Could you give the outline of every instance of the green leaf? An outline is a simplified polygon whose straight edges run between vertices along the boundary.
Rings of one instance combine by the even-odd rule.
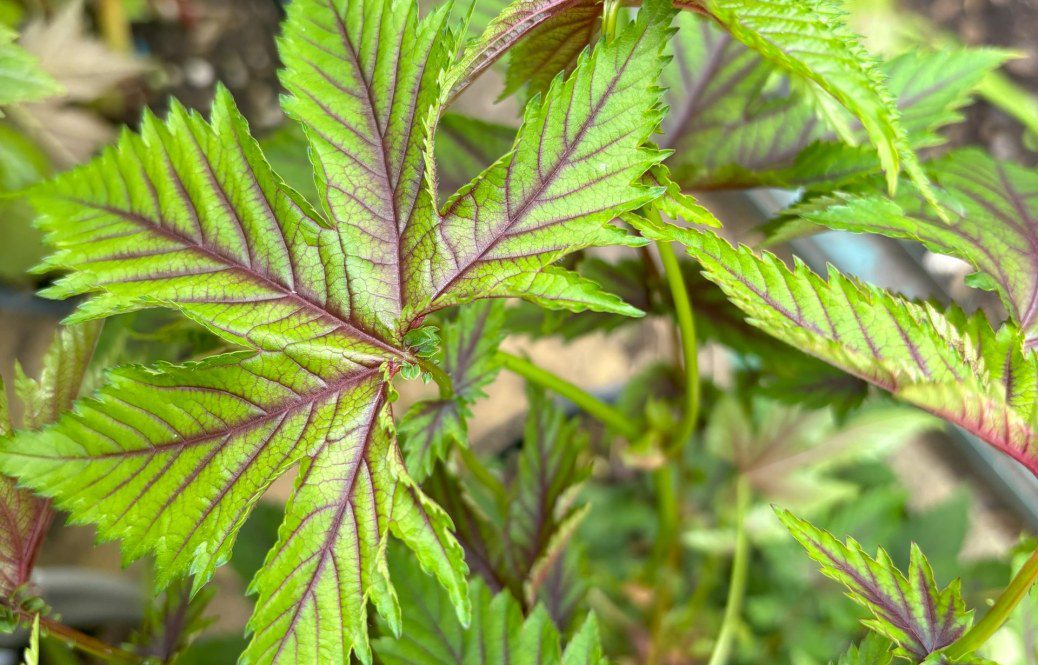
[[[567,419],[561,409],[541,391],[531,389],[527,391],[529,407],[518,471],[510,493],[504,517],[503,537],[507,545],[504,551],[507,565],[512,570],[511,579],[522,581],[523,590],[530,604],[534,602],[551,566],[561,554],[573,531],[586,512],[584,505],[571,505],[568,496],[589,476],[589,468],[579,463],[588,441],[580,430],[578,421]]]
[[[898,654],[919,661],[952,643],[969,628],[972,622],[972,611],[966,611],[957,580],[942,590],[937,587],[929,564],[920,550],[913,545],[907,576],[897,569],[884,550],[880,549],[875,559],[868,555],[855,540],[849,538],[844,544],[827,532],[817,528],[785,511],[779,511],[778,516],[812,558],[820,564],[823,574],[844,585],[852,599],[872,612],[875,617],[865,622],[870,628],[899,645]]]
[[[997,290],[1011,316],[1030,340],[1038,337],[1038,173],[1014,164],[999,162],[979,150],[966,149],[956,151],[927,164],[927,169],[940,191],[951,218],[947,223],[935,217],[916,189],[906,186],[895,199],[869,194],[829,197],[813,200],[789,212],[817,224],[850,231],[875,233],[921,242],[933,251],[962,258],[984,274],[986,284]]]
[[[604,663],[596,623],[593,617],[588,618],[563,651],[561,637],[544,608],[538,605],[525,619],[518,602],[506,591],[493,595],[481,581],[471,584],[473,619],[467,629],[459,625],[441,594],[412,569],[410,571],[393,569],[394,576],[411,583],[401,585],[401,603],[408,610],[400,637],[384,637],[375,642],[375,650],[380,660],[388,665],[411,665],[415,663],[426,665],[497,665],[501,663],[516,663],[522,665],[597,665]]]
[[[661,121],[660,90],[655,86],[663,61],[659,55],[670,33],[670,4],[661,1],[647,3],[635,22],[624,27],[615,38],[584,55],[570,78],[556,80],[540,104],[530,104],[512,150],[447,201],[436,233],[416,229],[413,243],[405,243],[405,255],[420,257],[408,278],[417,293],[430,293],[415,306],[414,315],[483,297],[521,296],[544,306],[619,312],[634,316],[637,312],[569,272],[544,268],[564,255],[592,245],[633,244],[639,242],[609,223],[617,216],[655,199],[661,192],[638,183],[644,173],[665,155],[643,144]]]
[[[286,68],[280,78],[290,94],[284,110],[302,124],[310,142],[321,206],[340,237],[351,315],[362,327],[394,340],[403,335],[401,314],[407,302],[422,294],[411,291],[416,284],[405,276],[415,269],[408,260],[412,255],[404,236],[415,228],[424,233],[436,223],[435,200],[426,178],[425,151],[431,136],[430,114],[437,111],[440,99],[439,78],[453,51],[453,37],[448,26],[449,4],[419,20],[417,2],[388,2],[333,0],[310,0],[291,5],[279,49]]]
[[[250,588],[259,595],[244,663],[347,662],[351,653],[370,662],[366,614],[369,600],[393,630],[403,621],[385,563],[387,534],[406,544],[422,567],[446,587],[460,622],[468,621],[467,569],[447,515],[421,492],[404,468],[389,413],[390,379],[418,360],[406,340],[427,314],[446,306],[492,296],[520,295],[536,302],[636,314],[635,310],[582,277],[548,265],[568,253],[597,244],[638,242],[609,224],[615,215],[646,203],[659,193],[637,183],[663,153],[641,145],[659,122],[657,78],[671,10],[662,3],[647,8],[612,41],[582,58],[569,79],[558,79],[542,103],[532,105],[511,151],[452,198],[442,216],[436,209],[432,141],[444,92],[441,85],[456,43],[446,7],[420,19],[416,3],[406,0],[301,0],[290,6],[282,44],[287,111],[304,128],[315,170],[317,210],[273,172],[225,88],[218,90],[209,123],[175,103],[165,123],[146,114],[139,134],[126,133],[97,159],[33,190],[32,197],[56,251],[43,266],[68,272],[45,291],[51,297],[87,296],[70,319],[77,322],[154,306],[176,309],[227,343],[244,349],[181,365],[132,366],[113,371],[106,386],[42,432],[20,434],[5,444],[0,465],[83,521],[96,524],[102,539],[121,538],[126,560],[154,553],[160,586],[190,574],[197,590],[229,556],[241,524],[272,481],[299,463],[301,471],[275,546]],[[598,168],[601,180],[587,181],[588,168]]]
[[[664,79],[669,85],[667,100],[673,110],[665,124],[666,132],[661,144],[677,151],[669,161],[678,181],[686,188],[744,187],[761,185],[818,187],[879,169],[875,152],[863,146],[846,145],[823,123],[808,98],[775,81],[778,68],[713,24],[688,13],[678,17],[680,29],[673,45],[675,58],[665,70]],[[901,114],[901,121],[913,149],[941,143],[935,130],[959,119],[957,109],[965,104],[981,79],[1006,59],[1005,51],[961,48],[937,51],[913,50],[878,65]]]
[[[529,97],[547,91],[553,79],[560,73],[569,73],[575,66],[582,51],[593,42],[599,30],[602,18],[602,5],[596,0],[580,0],[569,3],[565,11],[552,16],[541,22],[510,49],[504,96],[525,88]]]
[[[664,188],[666,193],[654,202],[654,206],[661,212],[672,220],[680,220],[689,224],[696,224],[709,227],[721,228],[722,224],[710,211],[698,203],[694,197],[683,192],[680,185],[672,179],[669,168],[662,163],[652,168],[646,177],[648,181]]]
[[[57,419],[58,415],[70,407],[79,392],[101,328],[98,323],[59,328],[43,359],[41,374],[38,380],[27,377],[19,369],[15,387],[23,406],[21,427],[26,430],[39,428]],[[29,581],[40,548],[53,515],[48,502],[19,487],[13,479],[0,475],[0,514],[4,515],[0,523],[0,596],[7,597]],[[6,392],[0,380],[0,440],[12,435]]]
[[[712,233],[670,227],[672,233],[704,267],[706,277],[718,284],[752,324],[783,341],[964,428],[1038,473],[1038,458],[1033,445],[1038,435],[1038,414],[1033,397],[1038,393],[1038,355],[1024,347],[1022,333],[1009,324],[994,332],[981,314],[967,317],[955,309],[943,315],[932,306],[908,302],[880,289],[859,283],[832,271],[827,282],[798,261],[792,271],[771,253],[758,256],[746,247],[735,248]]]
[[[871,633],[858,645],[854,645],[844,654],[840,658],[837,665],[890,665],[893,661],[893,655],[890,642],[875,633]]]
[[[115,371],[101,393],[38,435],[20,435],[7,448],[3,468],[51,496],[77,520],[95,522],[103,538],[121,538],[128,560],[153,551],[159,567],[158,585],[191,572],[200,587],[228,557],[236,533],[255,501],[276,477],[304,458],[310,471],[303,480],[346,472],[353,481],[342,483],[328,507],[317,503],[325,487],[300,484],[286,524],[299,524],[308,514],[339,519],[309,519],[302,540],[283,528],[281,548],[302,547],[316,553],[307,567],[271,565],[255,587],[264,600],[293,601],[291,627],[268,612],[253,618],[254,639],[246,658],[251,662],[284,662],[295,657],[289,643],[346,657],[352,648],[367,657],[365,622],[356,609],[372,594],[392,614],[391,589],[383,576],[353,576],[340,581],[328,573],[339,560],[378,571],[387,531],[419,550],[418,557],[450,588],[464,617],[464,564],[441,512],[413,487],[400,466],[386,460],[396,443],[357,434],[370,429],[385,396],[383,365],[408,353],[360,329],[349,314],[350,299],[338,235],[297,195],[272,174],[226,91],[217,94],[211,125],[175,105],[166,125],[147,115],[142,136],[128,135],[94,162],[58,178],[35,192],[45,226],[60,249],[47,263],[75,270],[49,290],[54,296],[93,292],[74,317],[79,320],[157,304],[177,308],[222,338],[256,350],[219,356],[182,366],[130,367]],[[318,617],[341,612],[347,617],[346,636]],[[378,503],[366,499],[373,486],[381,491]]]
[[[637,321],[633,318],[606,312],[583,312],[577,315],[567,312],[546,310],[532,305],[521,303],[507,310],[508,330],[539,336],[558,335],[567,342],[594,331],[610,332]],[[651,314],[660,314],[663,308],[651,298],[651,293],[646,287],[646,283],[650,278],[646,271],[644,262],[634,259],[628,259],[612,262],[596,257],[587,257],[582,259],[573,267],[581,276],[599,285],[602,290],[618,296],[623,302]]]
[[[59,93],[63,90],[60,85],[40,68],[35,59],[20,47],[14,43],[15,33],[0,24],[0,106],[23,102],[39,100]]]
[[[857,37],[844,25],[839,5],[829,0],[769,0],[765,2],[741,0],[706,0],[705,7],[731,34],[796,80],[802,80],[809,84],[808,90],[819,90],[832,97],[861,123],[877,151],[890,191],[896,190],[898,172],[902,167],[923,192],[928,192],[929,185],[910,147],[895,104],[884,84],[882,75],[874,60],[858,42]]]
[[[277,352],[306,339],[320,340],[306,348],[308,353],[328,352],[340,345],[356,350],[346,354],[352,360],[377,358],[391,347],[361,330],[346,317],[350,297],[330,257],[342,257],[335,236],[320,229],[317,214],[270,171],[226,89],[218,91],[210,125],[175,103],[165,125],[147,113],[140,136],[126,133],[97,159],[36,188],[32,197],[41,214],[39,223],[58,250],[45,261],[48,268],[73,270],[42,293],[61,299],[90,292],[91,296],[70,319],[78,321],[146,307],[172,306],[228,342]]]
[[[511,2],[504,0],[479,0],[475,6],[472,27],[480,31],[479,36],[470,43],[448,72],[446,86],[449,101],[455,99],[462,91],[513,47],[517,41],[530,31],[567,9],[575,0],[515,0]]]
[[[469,407],[484,395],[483,388],[493,380],[501,366],[496,355],[498,347],[504,338],[504,304],[499,301],[485,301],[460,310],[457,318],[444,324],[441,331],[440,340],[443,357],[440,364],[450,377],[454,391],[452,397],[418,401],[410,408],[400,424],[399,433],[407,467],[416,481],[422,481],[428,476],[436,460],[445,458],[452,444],[467,446],[467,420],[470,414]]]
[[[462,550],[450,533],[450,519],[408,480],[392,446],[391,422],[379,399],[365,401],[373,406],[356,421],[335,423],[340,434],[328,438],[326,444],[304,463],[275,546],[251,586],[259,592],[257,610],[248,624],[255,635],[240,662],[249,663],[296,661],[307,652],[318,662],[347,662],[351,645],[363,661],[371,661],[367,638],[366,602],[370,600],[393,629],[398,631],[401,621],[400,610],[383,558],[384,536],[387,530],[411,548],[424,569],[433,573],[446,587],[459,619],[467,622],[469,609]],[[327,623],[335,628],[326,634],[313,628]],[[368,452],[362,464],[357,463],[357,448]],[[331,640],[341,628],[345,638]]]

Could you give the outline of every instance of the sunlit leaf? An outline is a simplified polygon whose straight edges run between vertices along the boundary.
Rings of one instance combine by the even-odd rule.
[[[791,214],[828,227],[859,232],[868,232],[919,241],[933,251],[962,258],[988,277],[1014,320],[1030,340],[1038,338],[1038,173],[1012,163],[998,162],[979,150],[967,149],[953,152],[927,164],[927,170],[940,189],[951,218],[947,223],[937,218],[915,190],[908,185],[895,199],[869,194],[829,197],[808,201],[804,206],[792,209]]]
[[[659,89],[655,86],[662,64],[660,53],[670,33],[671,12],[667,2],[652,2],[643,7],[636,21],[621,29],[616,38],[585,54],[570,77],[556,81],[540,103],[529,106],[512,151],[449,199],[435,233],[416,227],[412,242],[405,242],[405,255],[415,257],[406,278],[416,293],[429,293],[416,306],[414,315],[481,297],[518,295],[543,305],[578,311],[588,309],[636,315],[637,311],[570,272],[543,269],[568,253],[593,245],[635,244],[639,241],[609,223],[618,215],[641,206],[658,196],[660,191],[637,182],[665,154],[643,145],[660,122]]]
[[[943,314],[930,305],[912,303],[877,288],[859,283],[832,271],[827,282],[798,261],[792,271],[772,254],[757,255],[746,247],[735,248],[712,233],[678,229],[673,232],[703,266],[706,276],[719,285],[754,325],[798,349],[815,356],[962,427],[1038,473],[1038,452],[1034,451],[1038,428],[1038,409],[1034,398],[1038,391],[1038,354],[1024,347],[1023,334],[1011,324],[994,331],[981,314],[968,317],[953,309]]]
[[[367,604],[394,630],[404,621],[385,564],[387,535],[405,543],[422,568],[446,588],[459,621],[468,622],[467,569],[447,515],[421,491],[404,468],[389,408],[394,375],[413,368],[426,349],[411,346],[428,313],[484,297],[517,296],[556,306],[639,313],[587,280],[550,264],[568,253],[594,245],[639,242],[611,224],[614,216],[643,204],[659,193],[639,182],[663,154],[643,144],[660,120],[658,76],[671,10],[661,2],[582,58],[568,79],[558,79],[543,101],[533,104],[511,150],[449,200],[443,213],[437,210],[432,142],[445,91],[441,87],[458,39],[445,6],[420,19],[417,4],[406,0],[303,0],[290,5],[281,43],[287,111],[303,129],[315,170],[315,207],[273,172],[226,90],[218,90],[209,122],[174,103],[166,122],[146,114],[139,135],[127,132],[96,160],[32,191],[42,225],[57,248],[44,267],[66,272],[45,293],[55,297],[86,296],[70,320],[83,321],[154,306],[176,309],[228,344],[245,348],[191,363],[118,368],[95,397],[80,402],[51,428],[13,438],[4,449],[2,468],[55,501],[77,520],[95,523],[104,539],[121,539],[126,560],[154,553],[159,587],[189,574],[198,590],[228,558],[239,528],[269,484],[298,464],[301,470],[277,542],[250,588],[259,595],[243,663],[347,662],[352,654],[369,663]],[[462,400],[472,400],[489,373],[486,364],[464,364],[460,345],[449,356]],[[602,181],[588,182],[587,168],[605,166]]]

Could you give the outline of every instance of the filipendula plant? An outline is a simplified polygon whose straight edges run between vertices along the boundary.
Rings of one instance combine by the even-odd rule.
[[[284,110],[292,123],[265,154],[226,89],[218,88],[208,120],[174,102],[165,121],[150,114],[94,160],[29,191],[54,251],[38,270],[59,275],[43,295],[79,299],[64,334],[85,336],[97,319],[158,307],[176,310],[231,350],[184,362],[117,367],[93,395],[67,407],[79,381],[63,385],[55,409],[4,438],[0,467],[23,487],[6,486],[5,497],[95,525],[102,540],[119,540],[126,562],[151,555],[163,606],[186,614],[231,551],[255,504],[277,478],[295,470],[295,485],[272,547],[248,587],[257,598],[240,663],[583,663],[603,663],[606,646],[637,662],[750,662],[764,645],[738,644],[752,551],[769,547],[749,520],[753,508],[771,501],[817,507],[847,500],[855,485],[827,475],[842,452],[838,436],[788,436],[756,450],[702,427],[703,413],[738,412],[721,394],[832,407],[836,424],[861,407],[872,386],[961,427],[1038,473],[1038,357],[1032,349],[1038,324],[1038,182],[1031,172],[969,150],[922,162],[915,151],[934,147],[978,83],[1008,55],[984,49],[920,52],[879,63],[859,44],[829,0],[649,0],[633,11],[614,0],[482,0],[460,13],[442,2],[422,17],[414,0],[293,0],[280,37]],[[995,329],[983,315],[904,298],[832,271],[828,278],[724,239],[714,216],[689,191],[752,186],[800,188],[802,200],[767,228],[773,241],[824,226],[908,238],[973,264],[973,284],[998,292],[1009,318]],[[1038,562],[1025,564],[988,615],[974,626],[958,582],[941,589],[925,556],[913,547],[905,574],[882,549],[876,558],[785,511],[778,519],[870,615],[870,637],[840,657],[840,663],[972,662],[1038,573]],[[643,372],[612,404],[498,346],[508,332],[569,337],[617,329],[646,314],[675,320],[675,363]],[[599,568],[579,542],[590,507],[575,498],[598,456],[616,502],[618,481],[649,469],[659,511],[642,566],[623,559]],[[467,423],[485,388],[503,368],[536,383],[516,471],[509,477],[468,448]],[[505,91],[525,102],[518,129],[445,111],[479,76],[506,62]],[[721,612],[708,612],[710,574],[688,570],[684,541],[732,558]],[[39,627],[110,661],[173,662],[183,650],[102,649],[48,617]],[[699,381],[698,342],[713,339],[740,359],[733,383]],[[440,395],[414,404],[396,423],[394,381],[397,377],[433,380]],[[546,388],[603,423],[607,435],[595,446],[547,395]],[[725,528],[709,544],[686,508],[705,499]],[[39,616],[18,593],[31,569],[32,553],[4,603],[17,623]],[[803,454],[817,466],[786,485],[767,481],[769,463],[793,464]],[[584,250],[608,245],[640,249],[618,263],[587,256]],[[636,631],[628,643],[602,632],[593,604],[616,630]],[[632,581],[590,593],[604,569]],[[607,450],[613,439],[627,440],[619,462]],[[831,423],[791,412],[792,422]]]

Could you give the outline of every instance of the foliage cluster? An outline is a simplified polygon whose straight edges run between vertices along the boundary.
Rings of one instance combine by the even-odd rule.
[[[422,14],[415,0],[292,0],[279,39],[288,127],[257,141],[227,89],[219,88],[207,119],[175,102],[164,120],[150,113],[92,160],[25,191],[53,251],[35,270],[53,277],[42,295],[76,301],[36,380],[17,373],[22,417],[14,428],[3,401],[1,589],[8,623],[29,625],[109,662],[347,663],[658,663],[986,663],[992,643],[1038,576],[1038,555],[1026,559],[989,610],[971,610],[1010,573],[996,563],[957,565],[966,517],[961,499],[917,515],[877,456],[944,419],[1038,473],[1038,174],[975,149],[941,150],[942,130],[1010,54],[983,48],[914,49],[883,61],[866,51],[832,0],[647,0],[634,10],[618,0],[477,0],[467,13],[445,2]],[[826,274],[731,239],[700,191],[761,187],[796,190],[799,198],[755,236],[773,244],[825,228],[899,238],[970,264],[969,284],[998,294],[990,312],[968,313],[954,304],[912,300],[831,269]],[[31,568],[55,509],[119,542],[126,561],[151,557],[156,604],[133,643],[113,647],[66,627],[34,596]],[[672,321],[674,357],[635,372],[613,395],[595,395],[501,347],[505,339],[635,334],[645,318]],[[518,450],[470,447],[467,425],[489,385],[504,370],[528,383],[528,417]],[[197,642],[214,573],[229,561],[256,598],[246,641]],[[0,31],[0,105],[39,99],[54,92],[55,83]],[[523,106],[516,128],[448,110],[480,75],[503,70],[505,95]],[[117,340],[161,307],[190,323],[163,330],[179,343],[132,350]],[[400,380],[435,382],[437,394],[394,411]],[[786,530],[851,599],[848,604],[809,575]],[[295,487],[282,515],[260,501],[276,480],[292,473]],[[700,350],[709,344],[728,371],[700,372]]]

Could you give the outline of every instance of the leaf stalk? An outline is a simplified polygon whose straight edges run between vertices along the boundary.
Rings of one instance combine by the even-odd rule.
[[[39,618],[41,630],[53,637],[65,642],[85,653],[101,659],[105,662],[120,665],[137,665],[142,662],[142,658],[128,651],[113,646],[50,618],[41,615]],[[20,613],[24,618],[29,619],[31,614],[20,610]]]
[[[657,247],[674,304],[675,315],[679,329],[685,384],[685,394],[684,413],[676,435],[670,445],[670,452],[680,449],[691,437],[698,421],[700,406],[700,383],[698,363],[698,347],[695,322],[691,301],[677,257],[669,242],[658,242]],[[659,212],[651,207],[646,212],[659,223]]]
[[[736,482],[736,539],[725,611],[721,627],[712,653],[707,665],[725,665],[728,661],[735,632],[741,613],[747,581],[749,546],[745,525],[746,517],[750,502],[750,487],[748,479],[740,474]]]
[[[450,376],[441,368],[429,359],[419,357],[415,359],[422,370],[429,375],[438,386],[440,399],[447,400],[453,398],[454,394],[453,384]]]
[[[973,653],[985,644],[1003,625],[1020,602],[1027,594],[1038,578],[1038,549],[1037,547],[1000,595],[986,615],[967,632],[945,649],[944,654],[953,659],[958,659]]]
[[[635,441],[643,434],[637,424],[621,412],[577,386],[519,356],[502,351],[497,354],[503,367],[535,384],[539,385],[567,399],[583,410],[620,434],[629,441]]]

